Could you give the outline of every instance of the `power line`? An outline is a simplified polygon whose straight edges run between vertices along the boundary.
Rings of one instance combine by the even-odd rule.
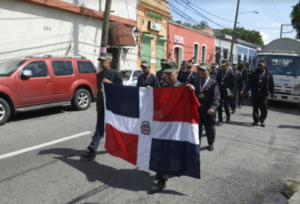
[[[274,17],[272,17],[267,9],[265,9],[265,6],[267,5],[264,4],[264,7],[261,2],[262,1],[264,3],[266,3],[262,0],[259,0],[258,1],[261,6],[265,11],[270,18],[274,21]],[[276,19],[275,22],[277,21]]]
[[[276,13],[273,8],[269,2],[269,0],[265,0],[265,2],[267,6],[268,5],[270,9],[270,11],[276,19],[280,22],[282,22],[282,20],[278,17],[280,16],[276,15]],[[263,1],[264,1],[264,0],[261,0]]]
[[[277,12],[283,20],[285,23],[286,21],[286,19],[282,17],[281,13],[280,12],[277,8],[276,5],[275,5],[273,0],[270,0],[275,8]]]

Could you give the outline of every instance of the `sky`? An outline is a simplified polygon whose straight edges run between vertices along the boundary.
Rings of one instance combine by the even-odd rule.
[[[290,14],[292,11],[292,6],[296,5],[300,0],[240,0],[238,20],[238,26],[246,29],[259,31],[263,39],[265,45],[274,40],[280,38],[280,32],[281,24],[291,24]],[[195,24],[193,21],[199,22],[203,20],[207,21],[210,27],[216,29],[222,29],[222,27],[233,28],[237,5],[237,0],[168,0],[169,4],[169,10],[173,16],[175,21],[181,21]],[[296,34],[292,26],[283,26],[283,32],[287,32],[294,31],[291,33],[282,33],[283,37],[295,38]],[[186,14],[185,18],[171,10],[172,6],[174,6],[182,12]],[[190,17],[194,20],[185,19]],[[260,12],[257,15],[254,11]],[[212,23],[208,20],[214,21]]]

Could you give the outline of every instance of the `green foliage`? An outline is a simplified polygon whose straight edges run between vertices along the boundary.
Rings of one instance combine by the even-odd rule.
[[[263,46],[264,44],[262,37],[258,31],[253,30],[249,30],[245,29],[242,27],[237,27],[236,30],[236,32],[234,36],[236,38],[244,40],[248,42],[253,43],[258,45]],[[228,28],[224,28],[226,29],[219,30],[220,32],[228,35],[232,35],[233,31],[233,29]]]
[[[195,24],[193,25],[189,23],[185,22],[184,21],[184,25],[194,29],[196,30],[210,28],[210,27],[207,22],[207,21],[202,20],[200,23],[201,24]]]
[[[290,15],[291,19],[291,23],[292,23],[294,29],[296,30],[297,34],[297,38],[300,39],[300,2],[294,6],[293,5],[293,9]]]

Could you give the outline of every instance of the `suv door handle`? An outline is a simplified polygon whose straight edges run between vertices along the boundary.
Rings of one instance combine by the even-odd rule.
[[[48,80],[45,81],[45,83],[51,83],[52,81],[48,79]]]

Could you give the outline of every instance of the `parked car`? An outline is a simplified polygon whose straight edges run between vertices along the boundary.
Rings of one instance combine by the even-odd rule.
[[[130,86],[136,86],[137,82],[137,78],[141,75],[142,75],[142,70],[136,69],[127,69],[125,70],[121,70],[119,71],[121,75],[121,77],[123,81],[123,85]]]
[[[0,126],[8,120],[10,116],[22,112],[63,105],[71,103],[77,110],[85,110],[89,108],[91,101],[93,101],[97,91],[96,78],[97,73],[95,67],[91,61],[86,59],[83,57],[53,57],[48,55],[43,57],[30,57],[5,61],[0,64]]]

